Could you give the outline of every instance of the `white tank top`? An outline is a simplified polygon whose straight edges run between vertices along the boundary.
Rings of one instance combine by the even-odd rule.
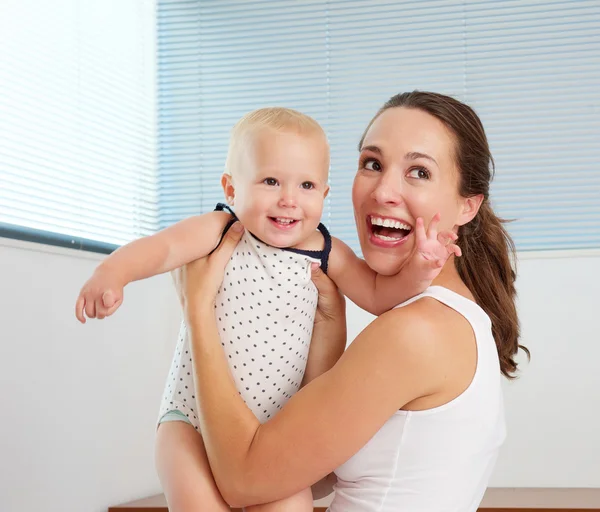
[[[477,344],[477,366],[472,382],[462,394],[444,405],[423,411],[397,411],[362,449],[335,471],[338,478],[334,498],[329,510],[333,512],[444,512],[465,512],[476,511],[486,489],[500,448],[506,435],[499,361],[488,315],[474,302],[448,289],[438,286],[431,286],[423,293],[398,306],[403,307],[423,297],[432,297],[463,315],[472,326]]]

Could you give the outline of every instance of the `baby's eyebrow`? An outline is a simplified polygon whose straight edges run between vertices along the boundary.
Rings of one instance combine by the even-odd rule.
[[[367,150],[375,153],[382,154],[382,150],[377,146],[372,145],[368,145],[368,146],[359,147],[359,152],[361,152],[365,150]]]

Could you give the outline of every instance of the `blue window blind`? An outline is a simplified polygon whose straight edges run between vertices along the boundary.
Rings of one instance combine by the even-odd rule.
[[[204,1],[158,0],[160,223],[162,227],[189,215],[210,210],[222,196],[219,181],[225,159],[229,129],[244,112],[269,104],[293,107],[313,116],[326,128],[332,149],[330,181],[332,188],[323,218],[334,234],[357,248],[350,193],[357,157],[356,146],[362,131],[379,106],[393,94],[414,89],[437,91],[457,97],[475,108],[485,124],[496,163],[496,176],[492,189],[493,204],[500,216],[517,220],[508,226],[520,250],[600,247],[600,4],[596,1],[359,1],[339,0],[302,2],[270,1]]]
[[[143,0],[103,0],[97,3],[78,0],[22,0],[3,2],[0,8],[0,180],[0,235],[98,249],[108,249],[155,230],[157,226],[156,106],[156,16],[154,3]]]

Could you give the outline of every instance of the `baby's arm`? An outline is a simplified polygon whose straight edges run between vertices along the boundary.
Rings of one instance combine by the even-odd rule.
[[[452,253],[460,257],[460,249],[452,242],[456,240],[456,235],[452,232],[437,233],[436,227],[440,216],[435,216],[432,220],[426,235],[422,219],[417,219],[415,231],[417,246],[412,256],[396,275],[388,276],[379,275],[367,265],[365,261],[357,257],[349,247],[334,237],[329,262],[329,274],[343,293],[361,308],[375,315],[379,315],[425,290],[438,275],[445,262]]]
[[[84,309],[87,316],[91,318],[103,318],[113,313],[122,303],[123,289],[128,283],[170,271],[194,260],[206,256],[217,245],[219,238],[231,215],[225,212],[211,212],[206,214],[192,217],[179,222],[153,235],[141,238],[123,246],[104,259],[81,290],[76,303],[76,317],[85,324]]]

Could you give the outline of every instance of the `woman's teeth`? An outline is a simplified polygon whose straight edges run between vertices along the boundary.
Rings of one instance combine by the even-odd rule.
[[[383,236],[385,235],[383,235],[374,233],[374,236],[380,239],[387,241],[396,241],[400,239],[396,237]]]
[[[412,230],[411,226],[400,221],[392,219],[384,219],[376,217],[370,217],[372,234],[379,239],[386,241],[397,241],[407,236]]]
[[[395,229],[402,229],[407,231],[411,230],[412,227],[397,220],[389,219],[384,219],[375,217],[371,217],[370,220],[372,225],[376,226],[389,227]]]

